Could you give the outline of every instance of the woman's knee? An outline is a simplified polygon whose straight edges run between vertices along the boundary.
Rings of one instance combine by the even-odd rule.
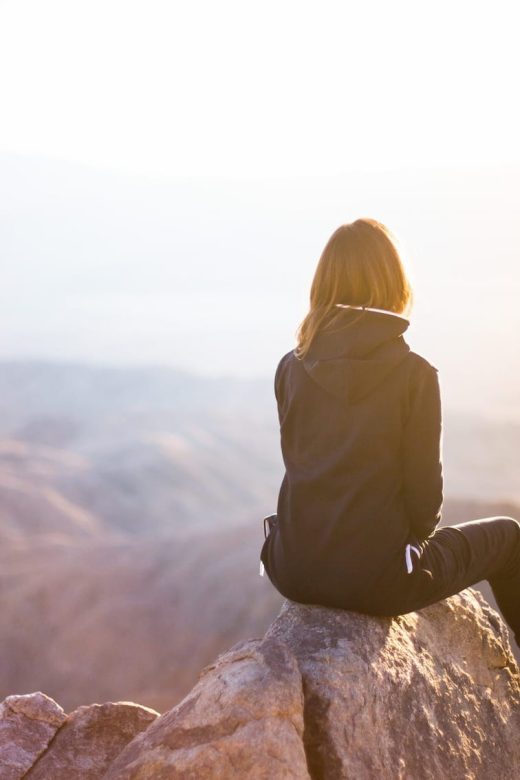
[[[477,525],[493,528],[493,529],[498,528],[502,530],[504,534],[520,540],[520,521],[510,516],[486,516],[475,521]],[[461,525],[460,527],[471,524],[471,520],[470,523]]]
[[[520,544],[520,522],[514,518],[509,516],[500,516],[495,519],[499,521],[504,528],[506,532],[512,535]]]
[[[514,518],[509,516],[499,516],[496,521],[502,529],[505,542],[505,548],[508,550],[507,565],[507,570],[520,571],[520,522]]]
[[[455,526],[467,541],[467,545],[463,549],[463,559],[468,561],[468,566],[481,574],[481,566],[494,576],[495,571],[520,569],[520,522],[511,516],[487,516]],[[483,579],[489,579],[486,575]]]
[[[489,519],[493,522],[493,535],[497,540],[501,540],[500,543],[503,548],[508,551],[508,555],[520,562],[520,522],[514,518],[509,516],[497,516]]]

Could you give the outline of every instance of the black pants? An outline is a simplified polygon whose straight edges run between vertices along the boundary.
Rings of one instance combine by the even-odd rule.
[[[520,523],[513,518],[505,516],[494,516],[438,528],[426,541],[419,543],[420,557],[413,552],[413,571],[408,573],[403,559],[403,573],[387,592],[385,608],[381,611],[376,608],[373,614],[404,614],[424,607],[455,594],[466,588],[484,580],[488,581],[503,617],[513,633],[516,643],[520,648]]]
[[[363,603],[352,604],[352,609],[372,615],[396,616],[420,609],[457,593],[483,580],[488,580],[503,617],[513,633],[516,643],[520,648],[520,523],[510,516],[493,516],[439,528],[426,540],[414,544],[415,550],[403,552],[402,563],[397,574],[391,573],[391,579],[385,574],[376,587],[367,589]],[[264,535],[270,532],[276,522],[276,514],[264,518]]]

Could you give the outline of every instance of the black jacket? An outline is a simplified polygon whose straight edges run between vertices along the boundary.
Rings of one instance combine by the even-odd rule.
[[[276,526],[262,545],[261,558],[269,578],[282,595],[297,601],[349,608],[366,607],[367,594],[374,588],[384,588],[403,572],[407,542],[420,546],[440,522],[443,500],[441,399],[437,368],[411,349],[402,335],[409,325],[408,319],[379,309],[342,308],[334,332],[326,329],[319,330],[304,361],[298,360],[292,349],[282,357],[276,370],[274,386],[278,409],[282,453],[286,471],[279,491]]]

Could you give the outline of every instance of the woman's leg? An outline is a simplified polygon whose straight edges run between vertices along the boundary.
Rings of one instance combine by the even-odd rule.
[[[412,610],[418,609],[454,594],[483,580],[489,582],[503,617],[513,632],[516,643],[520,648],[520,523],[513,518],[505,516],[483,518],[456,525],[438,528],[422,546],[423,550],[420,560],[414,563],[415,573],[410,576]]]

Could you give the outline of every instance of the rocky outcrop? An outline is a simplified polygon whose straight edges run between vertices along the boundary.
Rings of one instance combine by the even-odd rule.
[[[477,590],[470,589],[415,613],[393,618],[372,617],[352,612],[286,602],[264,637],[240,642],[203,669],[194,688],[177,706],[160,716],[148,709],[139,721],[134,738],[110,741],[127,707],[138,707],[126,702],[101,706],[115,708],[99,732],[102,744],[110,746],[93,775],[87,762],[101,754],[95,731],[84,730],[81,739],[75,736],[74,717],[53,724],[57,732],[25,777],[115,780],[219,779],[250,778],[280,779],[441,780],[460,778],[479,780],[517,780],[520,776],[520,672],[511,653],[506,626]],[[92,740],[89,753],[87,732]]]
[[[482,780],[506,780],[520,777],[520,673],[511,653],[504,623],[475,590],[471,589],[424,609],[398,618],[376,618],[350,612],[284,602],[281,612],[262,639],[240,643],[203,670],[198,683],[181,704],[158,719],[122,751],[103,780],[142,780],[146,778],[309,778],[406,779],[478,778]]]
[[[134,737],[147,728],[159,713],[131,702],[106,703],[79,707],[68,716],[55,701],[41,692],[8,696],[0,706],[0,780],[92,780],[99,780],[122,750]]]

